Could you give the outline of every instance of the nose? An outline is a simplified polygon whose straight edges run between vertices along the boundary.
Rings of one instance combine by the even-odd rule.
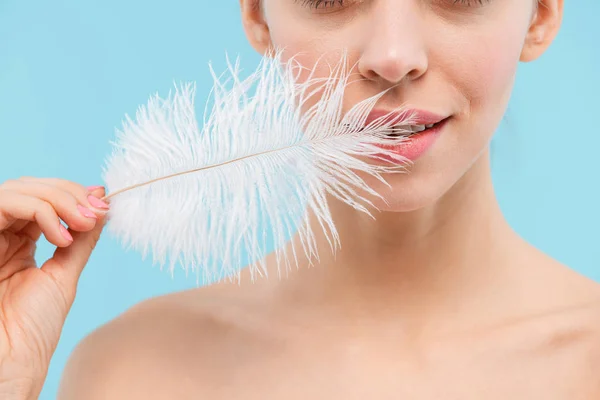
[[[365,20],[367,26],[364,36],[364,46],[357,67],[362,76],[374,81],[385,81],[392,84],[397,84],[404,80],[415,80],[422,76],[428,69],[428,59],[424,37],[424,33],[420,15],[422,8],[413,0],[383,0],[372,3],[370,17]]]

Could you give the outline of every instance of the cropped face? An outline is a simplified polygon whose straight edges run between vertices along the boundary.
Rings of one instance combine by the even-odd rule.
[[[339,50],[347,49],[350,65],[356,65],[351,85],[347,88],[344,106],[346,111],[358,102],[395,85],[376,105],[377,110],[388,111],[402,105],[419,113],[423,125],[442,122],[410,138],[414,142],[397,151],[413,160],[406,174],[391,174],[385,177],[392,189],[374,180],[368,183],[384,196],[388,204],[377,202],[378,208],[388,211],[410,211],[424,207],[436,201],[465,176],[487,150],[491,139],[507,107],[517,68],[531,24],[536,14],[536,2],[531,0],[263,0],[262,9],[271,45],[286,49],[286,55],[303,54],[296,59],[311,68],[320,56],[331,54],[331,60],[339,60]]]

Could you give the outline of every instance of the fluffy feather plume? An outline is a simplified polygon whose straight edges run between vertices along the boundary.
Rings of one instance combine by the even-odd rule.
[[[334,252],[340,244],[327,201],[329,195],[367,214],[368,195],[381,197],[359,177],[362,172],[383,181],[382,174],[403,171],[398,166],[409,161],[377,146],[403,141],[403,137],[391,137],[384,132],[391,124],[384,116],[364,127],[367,116],[375,104],[387,91],[361,101],[342,116],[342,99],[350,78],[345,52],[326,77],[316,77],[318,62],[310,72],[292,57],[283,63],[281,50],[263,58],[256,70],[246,79],[240,79],[239,59],[233,66],[228,60],[229,79],[218,77],[210,67],[215,82],[211,92],[213,105],[210,114],[205,107],[202,127],[197,122],[194,102],[195,88],[193,84],[182,85],[165,99],[155,96],[137,111],[135,121],[127,117],[113,144],[113,153],[107,158],[103,176],[111,202],[108,229],[128,247],[141,252],[144,258],[151,251],[155,264],[168,265],[170,272],[178,262],[187,270],[194,270],[204,282],[238,275],[240,268],[248,264],[254,276],[267,274],[264,259],[268,252],[276,252],[278,272],[297,261],[298,251],[303,251],[311,259],[318,259],[315,232],[308,222],[312,212]],[[374,157],[379,153],[399,161],[389,164],[369,162],[360,156]],[[300,248],[285,246],[295,234]],[[308,71],[307,79],[298,78]]]

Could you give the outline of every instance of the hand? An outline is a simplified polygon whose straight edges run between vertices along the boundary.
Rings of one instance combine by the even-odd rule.
[[[22,178],[0,184],[0,394],[11,392],[15,398],[36,399],[43,385],[51,358],[57,346],[64,322],[75,298],[78,279],[98,240],[106,220],[107,205],[103,205],[99,198],[104,196],[104,189],[100,187],[91,192],[81,185],[63,180],[53,179]],[[42,234],[51,243],[57,246],[53,256],[37,268],[34,257],[36,243]],[[61,220],[69,226],[68,230],[63,227]]]

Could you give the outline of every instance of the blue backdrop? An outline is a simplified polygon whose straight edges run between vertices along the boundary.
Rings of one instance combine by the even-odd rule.
[[[207,64],[211,59],[217,72],[223,71],[226,51],[233,55],[240,54],[246,71],[253,69],[258,59],[243,35],[237,1],[63,0],[0,0],[0,181],[25,175],[61,177],[88,185],[99,184],[103,160],[110,150],[109,141],[126,113],[130,115],[155,92],[165,96],[175,81],[197,81],[200,101],[212,83]],[[535,63],[521,65],[509,111],[494,141],[494,179],[501,205],[508,219],[520,234],[547,253],[592,278],[600,280],[600,213],[597,208],[600,203],[598,153],[600,146],[600,130],[595,119],[598,112],[600,87],[600,51],[598,47],[600,4],[597,0],[566,1],[563,29],[550,51]],[[143,261],[137,253],[125,252],[112,236],[104,235],[82,276],[77,297],[52,363],[41,400],[54,399],[63,367],[74,346],[87,333],[143,299],[168,292],[195,287],[195,277],[177,273],[174,278]],[[48,257],[53,249],[43,242],[37,255],[40,261]]]

